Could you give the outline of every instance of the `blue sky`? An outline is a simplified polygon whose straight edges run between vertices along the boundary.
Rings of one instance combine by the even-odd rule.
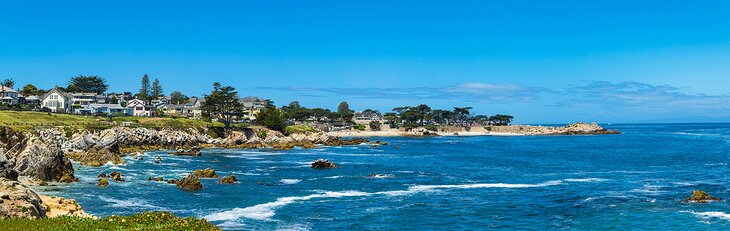
[[[371,108],[386,111],[396,106],[426,103],[435,108],[472,105],[479,114],[513,114],[519,123],[562,123],[580,121],[615,122],[667,122],[730,121],[730,1],[328,1],[111,1],[0,1],[0,78],[13,78],[21,85],[31,83],[43,88],[66,85],[69,78],[76,75],[100,75],[108,80],[111,91],[133,91],[138,89],[141,76],[145,73],[160,80],[166,92],[179,90],[191,95],[201,95],[210,91],[213,80],[236,87],[243,96],[254,95],[272,99],[280,105],[298,99],[303,106],[335,108],[340,101],[347,101],[356,110]]]

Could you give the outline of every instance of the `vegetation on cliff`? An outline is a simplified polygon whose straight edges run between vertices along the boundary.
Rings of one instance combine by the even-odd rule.
[[[70,217],[65,217],[34,219],[21,219],[17,218],[0,220],[0,227],[9,230],[221,230],[203,219],[191,218],[180,218],[168,212],[144,212],[130,216],[111,216],[101,219]]]

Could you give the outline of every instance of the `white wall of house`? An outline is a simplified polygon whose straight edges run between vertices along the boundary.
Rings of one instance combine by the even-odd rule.
[[[52,91],[46,95],[44,96],[46,97],[42,99],[41,103],[41,107],[45,107],[50,109],[53,112],[70,112],[71,104],[70,100],[60,93],[56,91]]]

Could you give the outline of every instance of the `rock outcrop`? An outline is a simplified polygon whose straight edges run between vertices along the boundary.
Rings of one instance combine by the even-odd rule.
[[[311,164],[311,168],[318,169],[322,169],[339,168],[339,166],[325,159],[318,159]]]
[[[219,177],[215,172],[213,169],[207,168],[203,170],[195,170],[191,175],[196,177],[199,178],[217,178]]]
[[[0,178],[0,219],[15,218],[41,218],[46,216],[46,211],[42,204],[42,200],[40,198],[34,191],[18,182],[4,178]]]
[[[174,181],[177,187],[189,190],[193,190],[193,191],[202,189],[203,187],[202,183],[199,181],[198,177],[191,175],[189,175],[184,178],[180,180]]]
[[[47,181],[75,181],[74,172],[71,162],[64,155],[57,137],[61,137],[61,133],[54,130],[40,130],[37,134],[33,134],[27,138],[27,142],[24,148],[18,153],[9,158],[13,160],[14,164],[14,168],[21,176],[28,176]]]
[[[102,187],[107,187],[109,184],[109,182],[107,178],[102,178],[98,180],[97,186]]]
[[[236,182],[238,182],[237,181],[236,177],[232,175],[230,175],[223,177],[220,181],[219,179],[219,183],[226,184],[232,184]]]
[[[490,126],[486,127],[490,132],[503,133],[509,133],[527,135],[593,135],[616,134],[620,134],[620,131],[608,130],[595,123],[590,123],[579,122],[577,123],[569,124],[565,126],[542,126],[520,125],[496,126]]]
[[[722,200],[719,198],[711,197],[707,192],[700,190],[695,190],[689,198],[685,198],[684,201],[701,203],[705,203],[713,201],[717,201]]]
[[[125,180],[122,177],[121,173],[119,172],[114,171],[110,174],[110,178],[112,178],[112,180],[117,181],[123,182]]]
[[[39,198],[42,200],[43,204],[42,204],[46,212],[45,215],[50,218],[65,216],[72,216],[86,218],[94,218],[90,214],[86,213],[76,201],[72,199],[68,199],[60,197],[51,196],[47,196],[39,194]]]

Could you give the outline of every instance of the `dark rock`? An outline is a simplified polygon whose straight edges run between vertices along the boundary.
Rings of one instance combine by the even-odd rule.
[[[181,149],[176,151],[177,152],[170,152],[168,153],[174,155],[189,156],[201,156],[201,151],[200,147],[194,147],[188,150]]]
[[[112,178],[112,180],[117,181],[121,181],[121,182],[125,181],[122,177],[121,173],[114,171],[110,174],[110,178]]]
[[[100,178],[97,185],[100,187],[107,187],[109,184],[109,182],[107,178]]]
[[[176,185],[177,187],[189,190],[199,190],[203,188],[202,184],[196,176],[192,175],[189,175],[184,178],[178,181],[176,181]]]
[[[163,177],[159,176],[157,177],[150,177],[149,176],[148,181],[156,181],[160,182],[158,181],[163,181]]]
[[[219,177],[215,172],[213,169],[207,168],[203,170],[196,170],[190,175],[192,175],[198,178],[217,178]]]
[[[710,196],[707,192],[700,190],[694,190],[690,198],[685,198],[684,201],[694,202],[701,203],[705,203],[713,201],[718,201],[722,199],[718,198],[715,198]]]
[[[108,176],[104,173],[102,173],[98,175],[97,178],[107,178]]]
[[[318,159],[311,164],[311,168],[318,169],[325,169],[334,168],[338,168],[339,166],[325,159]]]
[[[219,183],[228,184],[232,184],[236,182],[237,180],[235,176],[231,175],[223,177],[220,181],[219,179]]]

